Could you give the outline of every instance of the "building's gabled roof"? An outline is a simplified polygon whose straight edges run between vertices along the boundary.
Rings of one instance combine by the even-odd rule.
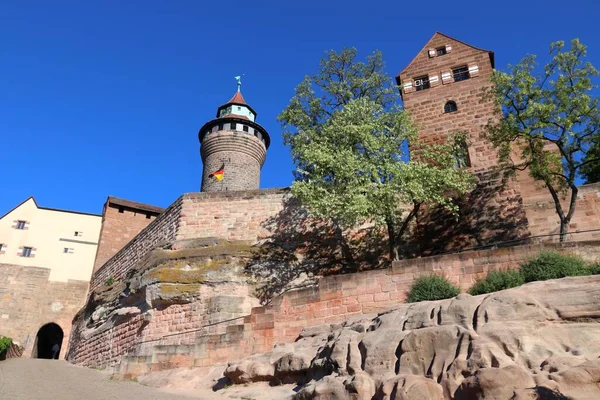
[[[113,204],[117,206],[121,206],[129,208],[146,212],[149,212],[157,214],[161,214],[165,209],[163,208],[147,204],[128,200],[112,196],[108,196],[107,200],[105,205]]]
[[[486,52],[489,54],[492,67],[494,69],[494,53],[491,51],[479,48],[462,41],[440,32],[436,31],[434,34],[420,50],[407,66],[401,71],[397,75],[397,81],[399,81],[399,76],[403,73],[415,62],[417,58],[423,54],[423,51],[430,47],[430,43],[438,36],[442,36],[451,40],[455,41],[479,51]]]
[[[11,209],[7,212],[4,215],[0,216],[0,219],[2,219],[9,214],[27,202],[27,201],[32,200],[37,209],[43,210],[61,212],[93,216],[101,217],[100,214],[84,212],[53,208],[45,207],[40,207],[35,200],[34,196],[30,196],[16,206]]]

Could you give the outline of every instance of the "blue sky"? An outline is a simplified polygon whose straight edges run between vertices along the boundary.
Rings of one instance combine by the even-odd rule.
[[[283,146],[276,116],[284,108],[302,77],[315,71],[325,51],[354,45],[363,57],[376,49],[382,50],[389,74],[394,77],[413,57],[436,30],[472,44],[495,52],[497,69],[516,62],[528,52],[545,57],[550,41],[578,38],[588,45],[589,59],[600,69],[600,36],[597,31],[600,2],[593,0],[565,1],[475,2],[428,1],[423,3],[330,1],[230,1],[226,2],[134,0],[118,1],[12,1],[5,1],[0,8],[0,168],[3,172],[0,200],[0,215],[33,194],[41,206],[99,213],[108,194],[166,207],[182,193],[200,190],[201,168],[197,131],[236,90],[234,75],[245,74],[242,91],[247,101],[258,113],[258,120],[271,134],[272,142],[262,174],[261,187],[287,187],[293,178],[289,149]]]

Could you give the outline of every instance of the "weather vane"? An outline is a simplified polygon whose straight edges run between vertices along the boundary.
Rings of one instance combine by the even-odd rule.
[[[236,76],[235,78],[237,82],[237,91],[240,92],[241,92],[241,86],[242,82],[241,81],[241,77],[245,75],[243,74],[239,76]]]

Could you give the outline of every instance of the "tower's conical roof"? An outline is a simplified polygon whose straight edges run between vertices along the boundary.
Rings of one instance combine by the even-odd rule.
[[[248,119],[254,121],[256,117],[256,111],[250,106],[246,102],[240,91],[237,91],[229,101],[219,107],[217,111],[217,118],[223,118],[232,116],[244,119]]]
[[[231,103],[247,105],[247,104],[240,91],[237,91],[234,95],[226,104],[230,104]]]

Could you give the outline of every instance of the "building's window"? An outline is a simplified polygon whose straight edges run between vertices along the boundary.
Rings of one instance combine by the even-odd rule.
[[[17,221],[16,229],[22,230],[25,229],[26,221],[18,220],[20,221]]]
[[[79,231],[75,231],[74,236],[79,237],[83,236],[83,232]]]
[[[414,84],[416,91],[420,91],[422,90],[429,89],[430,87],[429,77],[427,76],[422,76],[414,79]]]
[[[119,207],[118,212],[120,213],[124,213],[124,207]]]
[[[249,132],[249,127],[245,125],[243,125],[243,131],[245,132]]]
[[[151,219],[151,214],[150,213],[146,213],[146,219]]]
[[[0,251],[4,251],[5,249],[5,245],[0,243]]]
[[[68,253],[69,249],[70,248],[64,248],[63,251],[63,253]]]
[[[444,46],[436,49],[436,54],[437,56],[441,56],[447,54],[447,51],[445,46]]]
[[[471,166],[468,150],[468,146],[465,140],[456,140],[453,151],[453,156],[456,168],[467,168]]]
[[[72,248],[64,248],[63,251],[63,253],[68,254],[72,254],[74,253],[74,249]]]
[[[22,252],[22,256],[25,257],[31,257],[32,248],[30,247],[24,247]]]
[[[236,129],[236,123],[231,123],[230,126],[230,130],[235,131]]]
[[[222,124],[218,124],[218,130],[221,131],[223,130],[223,126],[225,125]]]
[[[444,111],[445,113],[449,113],[456,112],[457,110],[457,106],[456,102],[452,101],[447,101],[444,107]]]
[[[237,106],[237,110],[240,111],[241,109],[241,107],[239,106]]]
[[[469,70],[467,66],[461,66],[463,67],[459,67],[452,70],[454,81],[457,82],[469,79],[470,77]]]

